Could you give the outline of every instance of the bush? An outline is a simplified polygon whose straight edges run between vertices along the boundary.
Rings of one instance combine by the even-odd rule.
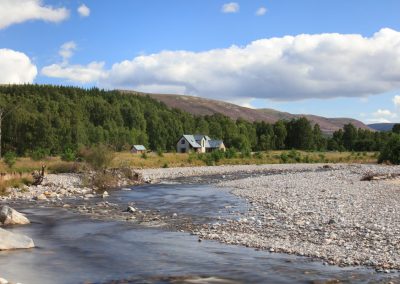
[[[378,161],[379,163],[388,162],[392,163],[393,164],[400,164],[400,136],[398,135],[393,135],[389,140],[383,148],[383,149],[380,154]]]
[[[142,160],[143,159],[147,159],[148,157],[146,152],[143,152],[141,155]]]
[[[253,157],[257,159],[263,159],[263,153],[261,152],[257,152],[253,154]]]
[[[98,190],[103,191],[109,189],[114,188],[118,186],[118,181],[117,177],[110,173],[101,172],[97,172],[92,178],[90,182],[90,186],[93,187]]]
[[[65,149],[61,156],[61,159],[64,161],[71,162],[76,160],[76,154],[72,149],[68,148],[66,149]]]
[[[54,164],[53,164],[48,167],[48,171],[51,173],[57,174],[58,173],[76,173],[80,171],[80,168],[78,163],[68,162],[62,162]]]
[[[31,159],[37,161],[42,160],[46,158],[50,155],[50,152],[47,150],[42,148],[38,148],[34,150],[30,153],[30,155]]]
[[[233,148],[228,148],[225,153],[225,157],[228,159],[232,159],[237,157],[237,151]]]
[[[157,154],[159,157],[163,157],[164,155],[162,149],[157,149]]]
[[[5,163],[6,163],[9,168],[12,168],[13,166],[16,162],[17,157],[15,153],[13,152],[8,152],[4,155],[3,159]]]
[[[95,170],[101,170],[110,167],[112,161],[114,157],[114,154],[107,146],[103,145],[98,145],[88,149],[88,148],[81,149],[80,154],[83,158],[89,165],[89,166]]]
[[[301,156],[300,152],[299,152],[295,150],[292,150],[287,154],[288,158],[289,158],[297,162],[300,162],[301,160]]]
[[[289,159],[288,155],[284,152],[285,153],[281,153],[280,158],[280,159],[282,163],[286,163],[290,160]]]

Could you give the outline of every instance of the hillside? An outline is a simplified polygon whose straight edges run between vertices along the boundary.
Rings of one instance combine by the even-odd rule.
[[[376,123],[374,124],[369,124],[368,126],[373,129],[379,131],[391,131],[393,127],[396,124],[394,123]]]
[[[313,123],[313,124],[318,123],[324,133],[330,134],[342,128],[345,124],[352,123],[357,128],[372,129],[360,121],[349,118],[328,118],[312,115],[292,114],[271,109],[252,109],[225,102],[197,97],[177,95],[153,94],[149,94],[127,91],[121,91],[124,93],[131,93],[141,95],[147,95],[161,102],[165,103],[168,107],[180,109],[193,114],[202,116],[220,113],[233,119],[242,118],[249,121],[263,121],[273,123],[281,119],[289,120],[293,118],[305,117]]]

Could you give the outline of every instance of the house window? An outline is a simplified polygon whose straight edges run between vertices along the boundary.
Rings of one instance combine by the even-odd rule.
[[[185,144],[185,140],[181,140],[181,144]]]

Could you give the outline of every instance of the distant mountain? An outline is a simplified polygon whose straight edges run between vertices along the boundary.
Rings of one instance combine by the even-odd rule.
[[[171,108],[176,108],[197,115],[212,115],[216,113],[219,113],[234,119],[242,118],[249,121],[263,121],[273,123],[281,119],[290,119],[302,117],[305,117],[313,123],[318,123],[324,133],[330,134],[341,128],[346,124],[351,123],[358,128],[373,130],[360,121],[349,118],[328,118],[312,115],[292,114],[271,109],[253,109],[239,106],[231,103],[197,97],[178,95],[154,94],[150,94],[123,90],[122,93],[125,93],[141,95],[147,95],[159,101],[164,103]]]
[[[391,131],[393,127],[396,124],[394,123],[376,123],[374,124],[369,124],[368,126],[373,129],[379,131]]]

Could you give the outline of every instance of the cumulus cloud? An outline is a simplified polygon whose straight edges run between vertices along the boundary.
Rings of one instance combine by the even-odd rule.
[[[389,123],[396,119],[398,116],[397,114],[387,109],[379,109],[373,113],[372,112],[372,117],[374,118],[368,119],[367,120],[368,122],[373,123]]]
[[[74,51],[78,48],[74,41],[70,41],[63,44],[60,48],[59,53],[62,58],[62,62],[43,67],[40,73],[49,77],[56,78],[65,79],[69,81],[84,84],[97,82],[101,79],[105,77],[106,73],[104,70],[104,62],[98,62],[94,61],[86,65],[80,65],[78,64],[74,65],[69,63],[69,59],[73,56]]]
[[[42,68],[41,73],[46,76],[56,78],[66,79],[70,81],[79,83],[83,84],[96,82],[104,76],[104,62],[92,62],[87,65],[81,65],[59,64],[55,64]]]
[[[256,12],[257,17],[258,16],[262,16],[266,14],[268,10],[264,7],[260,7]]]
[[[90,9],[84,4],[83,4],[79,6],[77,10],[80,16],[83,17],[88,17],[90,14]]]
[[[400,106],[400,96],[398,95],[397,95],[393,97],[393,102],[396,108],[399,108]]]
[[[29,57],[23,53],[8,49],[0,49],[0,84],[9,84],[32,83],[37,75],[37,69],[35,65],[31,61]]]
[[[144,86],[169,86],[180,87],[184,93],[222,99],[256,98],[282,100],[297,100],[309,98],[363,97],[400,88],[400,33],[390,29],[383,29],[368,38],[355,34],[320,34],[312,35],[306,34],[258,40],[242,47],[237,46],[200,52],[180,51],[164,51],[154,54],[141,56],[114,64],[109,72],[105,83],[111,86],[134,88],[139,85]]]
[[[127,88],[158,92],[187,94],[225,100],[262,99],[269,99],[285,101],[311,98],[362,97],[400,89],[400,32],[385,28],[368,38],[357,34],[305,34],[257,40],[245,46],[234,46],[200,52],[182,51],[165,51],[148,55],[143,55],[113,64],[109,70],[101,70],[99,64],[70,67],[79,70],[95,70],[94,75],[87,77],[86,82],[91,78],[105,88]],[[65,72],[67,79],[81,81],[80,77],[70,76],[71,72]],[[63,74],[53,67],[49,70],[57,71],[57,77],[61,78]]]
[[[74,41],[70,41],[65,43],[61,46],[61,47],[59,51],[59,55],[63,58],[64,61],[68,61],[69,58],[73,56],[75,49],[76,51],[77,46],[75,42]]]
[[[229,2],[231,3],[227,3],[223,5],[221,11],[224,13],[235,13],[239,12],[240,8],[239,4],[235,2]]]
[[[50,6],[45,6],[41,0],[0,0],[0,29],[6,28],[11,25],[21,23],[30,20],[41,20],[51,22],[59,22],[64,20],[69,17],[69,11],[65,8],[54,8]]]

